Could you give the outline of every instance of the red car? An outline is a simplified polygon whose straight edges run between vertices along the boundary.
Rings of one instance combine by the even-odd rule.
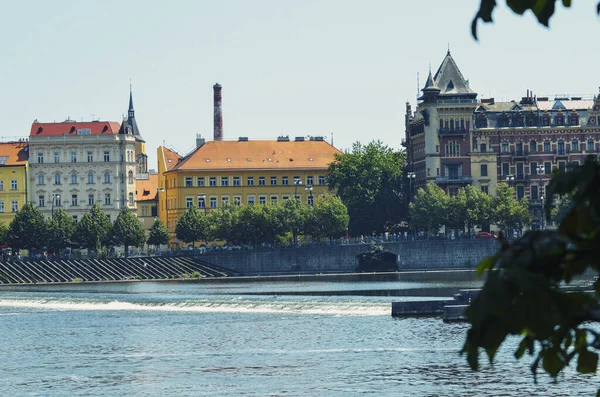
[[[476,238],[486,239],[493,238],[497,238],[495,235],[487,232],[483,232],[481,231],[476,233]]]

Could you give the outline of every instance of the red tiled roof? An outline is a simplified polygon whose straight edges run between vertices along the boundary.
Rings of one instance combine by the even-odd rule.
[[[158,184],[158,174],[148,174],[148,179],[136,179],[136,201],[143,201],[154,200],[156,199]]]
[[[7,142],[3,143],[0,143],[0,158],[2,158],[0,161],[0,166],[5,165],[9,166],[14,165],[25,165],[28,160],[29,155],[28,146],[27,142]],[[4,161],[4,157],[6,157],[6,161]]]
[[[167,170],[171,170],[178,162],[181,158],[182,156],[173,150],[167,148],[163,146],[164,147],[162,147]]]
[[[183,170],[252,169],[289,169],[293,168],[302,169],[312,168],[325,169],[334,159],[334,155],[343,153],[325,141],[282,141],[271,140],[267,141],[209,141],[182,160],[170,171]]]
[[[89,134],[93,135],[113,134],[117,134],[120,128],[120,124],[117,122],[104,121],[82,122],[68,121],[70,122],[48,123],[42,123],[34,122],[31,127],[30,136],[52,136],[73,135],[77,135],[78,131],[84,130],[86,134],[88,134],[85,130],[89,130]]]

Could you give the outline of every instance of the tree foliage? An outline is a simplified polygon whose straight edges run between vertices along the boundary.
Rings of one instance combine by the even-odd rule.
[[[160,219],[156,219],[149,231],[149,236],[147,242],[148,245],[153,245],[157,247],[160,245],[164,245],[168,244],[170,237],[169,233],[165,226]]]
[[[498,226],[500,230],[505,231],[520,230],[531,222],[531,216],[529,212],[527,200],[523,199],[518,201],[514,199],[515,195],[514,188],[510,187],[505,183],[499,183],[496,190],[496,194],[492,200],[493,216],[492,221]]]
[[[45,232],[45,239],[48,252],[58,252],[70,245],[75,229],[75,224],[71,216],[68,215],[65,211],[59,208],[54,211],[53,217],[49,218],[47,221]]]
[[[514,356],[520,358],[527,352],[533,359],[531,370],[535,377],[540,367],[554,378],[567,366],[576,361],[576,370],[581,373],[596,373],[600,346],[600,333],[589,326],[589,321],[598,320],[600,289],[600,279],[595,280],[593,293],[570,291],[562,287],[569,284],[575,275],[580,275],[589,270],[600,272],[600,178],[600,164],[589,158],[585,164],[566,173],[559,173],[554,176],[549,185],[545,204],[546,218],[550,219],[553,208],[553,195],[572,195],[572,205],[556,230],[549,230],[529,232],[511,244],[503,240],[501,250],[495,255],[484,259],[477,269],[480,274],[487,273],[487,279],[481,292],[472,302],[466,313],[471,325],[462,351],[473,369],[479,369],[479,354],[482,349],[491,361],[508,335],[520,335],[521,341]]]
[[[566,8],[571,7],[571,0],[506,0],[507,6],[516,14],[522,15],[527,11],[531,11],[535,16],[540,24],[548,27],[550,19],[553,15],[558,1]],[[481,0],[479,8],[472,22],[471,29],[473,37],[477,40],[477,24],[480,19],[486,23],[493,22],[492,14],[497,5],[497,0]],[[600,15],[600,1],[596,7],[596,12]]]
[[[349,225],[350,220],[347,209],[339,197],[329,195],[317,199],[315,205],[311,210],[306,212],[305,233],[309,235],[314,239],[332,238],[336,238],[344,235]]]
[[[4,245],[8,244],[9,240],[8,241],[9,232],[9,228],[7,224],[3,222],[0,222],[0,245]]]
[[[192,243],[192,245],[197,241],[206,240],[208,235],[208,227],[207,218],[196,206],[191,206],[179,219],[176,225],[175,232],[176,230],[176,237],[180,240],[186,243]]]
[[[124,246],[125,250],[125,255],[128,256],[129,252],[129,247],[133,246],[137,247],[143,245],[145,241],[145,232],[142,225],[136,216],[129,208],[125,207],[120,212],[111,228],[111,237],[114,244]]]
[[[402,204],[405,200],[402,172],[405,160],[404,153],[395,151],[380,141],[374,141],[366,145],[356,142],[353,146],[352,152],[336,155],[334,160],[328,168],[328,181],[330,188],[335,191],[347,208],[350,216],[349,230],[353,235],[379,233],[395,227],[402,221],[406,219],[406,206]]]
[[[420,188],[417,192],[413,202],[410,204],[411,218],[412,225],[418,227],[426,229],[430,235],[436,235],[440,229],[446,222],[446,212],[449,206],[449,198],[443,190],[434,183],[430,182],[424,188]]]
[[[104,212],[98,204],[94,204],[88,213],[84,214],[80,221],[77,223],[75,231],[74,240],[82,247],[92,250],[98,251],[101,247],[109,244],[110,240],[112,224]]]
[[[15,215],[9,226],[8,235],[9,245],[14,249],[29,249],[27,250],[42,248],[44,243],[46,227],[46,222],[42,213],[30,203],[26,203]]]

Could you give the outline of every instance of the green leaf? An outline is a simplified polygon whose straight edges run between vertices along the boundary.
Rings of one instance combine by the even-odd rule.
[[[578,360],[577,365],[577,371],[580,373],[595,373],[597,369],[598,363],[598,354],[594,352],[590,352],[590,351],[586,349],[579,352]]]
[[[564,364],[558,356],[557,351],[553,349],[549,349],[544,352],[543,357],[543,367],[546,372],[553,377],[556,377],[560,371],[564,366]]]

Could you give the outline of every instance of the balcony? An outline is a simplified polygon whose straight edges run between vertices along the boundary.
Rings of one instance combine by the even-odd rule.
[[[471,184],[472,182],[472,177],[470,176],[457,176],[453,175],[451,176],[436,176],[435,180],[436,184]]]
[[[570,150],[560,149],[555,149],[553,152],[554,156],[557,157],[565,157],[569,156],[570,152]]]
[[[518,173],[514,176],[515,180],[514,179],[515,183],[529,182],[530,176],[529,174],[522,173]]]
[[[443,135],[456,136],[460,135],[464,135],[469,131],[465,128],[456,128],[452,129],[448,128],[441,128],[439,129],[438,130],[438,134],[442,136]]]
[[[521,149],[523,150],[519,150],[513,151],[511,153],[511,157],[514,158],[523,158],[528,156],[528,149]]]

